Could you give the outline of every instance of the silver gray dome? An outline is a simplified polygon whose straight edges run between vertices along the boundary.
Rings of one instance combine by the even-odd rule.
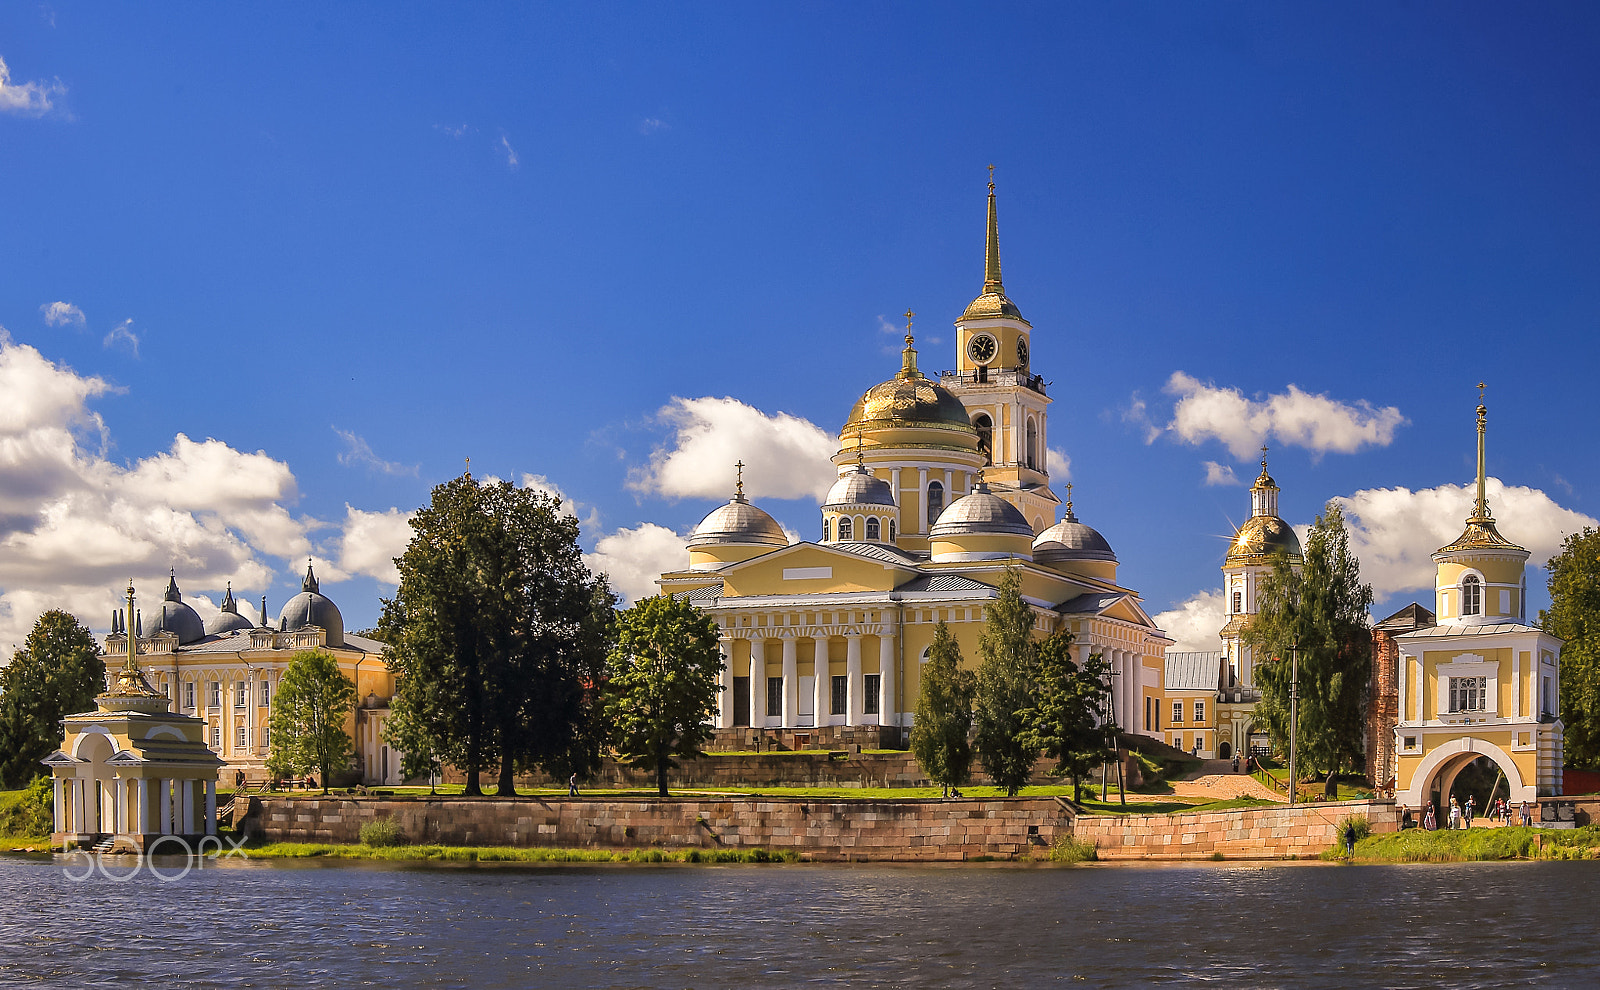
[[[1080,522],[1073,513],[1069,504],[1066,515],[1062,521],[1040,533],[1033,543],[1035,561],[1046,564],[1079,560],[1117,562],[1117,558],[1109,544],[1098,531]]]
[[[890,484],[870,474],[863,466],[858,465],[855,470],[842,475],[830,489],[822,508],[850,505],[875,505],[892,506],[896,505]]]
[[[169,578],[169,583],[162,603],[152,616],[152,620],[143,635],[153,636],[162,631],[169,632],[177,636],[180,645],[187,645],[203,638],[207,635],[199,615],[190,606],[183,602],[173,573]]]
[[[207,636],[219,635],[236,630],[254,629],[255,621],[239,614],[236,603],[231,593],[231,583],[228,587],[218,613],[205,620],[204,631]]]
[[[930,537],[935,539],[968,535],[1018,535],[1033,538],[1032,528],[1020,511],[1000,497],[991,493],[986,483],[980,481],[969,494],[952,502],[941,514],[930,531]]]
[[[742,494],[736,494],[728,503],[713,510],[694,529],[687,544],[689,548],[720,544],[750,544],[783,547],[789,544],[788,538],[776,520],[763,510],[748,502]]]
[[[342,615],[334,602],[319,593],[319,584],[308,562],[308,570],[302,584],[303,590],[286,603],[280,617],[279,627],[283,630],[290,631],[316,625],[325,631],[325,646],[341,648],[344,644],[344,629]]]

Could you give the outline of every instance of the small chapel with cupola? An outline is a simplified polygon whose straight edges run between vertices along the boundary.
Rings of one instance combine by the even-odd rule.
[[[1137,592],[1122,584],[1113,547],[1052,490],[1047,453],[1048,386],[1032,369],[1032,327],[1006,292],[1001,274],[996,196],[992,170],[988,190],[982,290],[956,319],[955,369],[932,376],[922,370],[909,310],[900,366],[888,379],[865,389],[844,420],[832,462],[839,475],[823,500],[816,537],[791,544],[777,521],[746,498],[739,465],[730,470],[733,498],[707,515],[688,537],[689,567],[660,576],[661,589],[697,603],[719,622],[726,661],[715,747],[744,749],[755,744],[904,746],[935,626],[946,621],[970,666],[976,664],[986,611],[1007,568],[1016,570],[1039,637],[1069,629],[1080,661],[1100,652],[1112,666],[1110,693],[1116,721],[1127,731],[1144,731],[1143,715],[1161,698],[1162,662],[1170,640],[1154,625]]]

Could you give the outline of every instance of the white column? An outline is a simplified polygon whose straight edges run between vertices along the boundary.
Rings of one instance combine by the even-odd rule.
[[[158,833],[163,834],[173,834],[172,819],[173,809],[172,805],[171,780],[163,778],[157,780],[158,794]]]
[[[783,702],[782,725],[786,727],[798,726],[798,663],[797,659],[798,639],[794,634],[782,638],[781,675],[783,679]]]
[[[69,780],[69,791],[68,826],[67,831],[77,833],[83,832],[83,786],[84,782],[82,778],[74,777]]]
[[[725,729],[732,726],[734,701],[733,686],[733,672],[730,640],[724,636],[719,641],[719,650],[723,665],[719,678],[721,689],[718,694],[717,712],[714,724],[716,728]]]
[[[113,810],[112,831],[117,834],[124,834],[127,830],[127,780],[119,777],[115,782],[115,806]]]
[[[137,781],[136,789],[138,805],[136,815],[136,825],[137,833],[141,835],[149,831],[148,826],[149,821],[148,808],[149,803],[148,780],[140,777]]]
[[[181,782],[182,794],[181,806],[182,816],[182,830],[180,834],[191,834],[195,831],[196,807],[195,781],[191,779],[185,779]]]
[[[765,726],[766,710],[766,676],[764,660],[761,655],[761,640],[750,639],[750,703],[751,723],[753,727],[759,728]]]
[[[814,668],[813,703],[815,714],[814,724],[819,727],[832,724],[831,709],[831,682],[829,648],[829,641],[824,639],[817,642],[817,648],[814,652]]]
[[[63,778],[53,776],[53,831],[60,832],[70,831],[68,824],[66,796]]]
[[[845,725],[859,725],[863,723],[863,677],[861,651],[862,635],[852,635],[847,637],[847,697]]]
[[[923,534],[928,534],[934,521],[927,518],[927,492],[928,488],[927,467],[918,468],[918,477],[916,518],[921,522],[916,532]],[[904,522],[904,514],[902,514],[902,522]]]
[[[895,709],[896,687],[894,659],[894,638],[884,629],[879,636],[879,666],[880,676],[879,725],[898,725],[898,714]]]
[[[207,780],[205,786],[205,834],[215,836],[217,831],[217,807],[216,780]]]

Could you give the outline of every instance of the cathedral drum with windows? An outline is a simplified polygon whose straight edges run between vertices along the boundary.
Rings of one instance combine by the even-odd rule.
[[[1395,800],[1414,809],[1431,800],[1439,810],[1446,806],[1457,776],[1476,762],[1491,779],[1502,772],[1513,803],[1561,793],[1564,728],[1558,711],[1561,641],[1526,623],[1525,566],[1530,552],[1504,538],[1498,531],[1487,500],[1485,466],[1486,406],[1477,408],[1478,456],[1476,500],[1461,537],[1436,552],[1436,623],[1393,636],[1398,645],[1398,717],[1395,729]]]
[[[990,182],[983,290],[957,320],[956,369],[934,379],[921,372],[909,319],[899,372],[862,393],[839,434],[838,478],[821,505],[819,540],[789,544],[776,520],[746,499],[741,475],[731,501],[711,512],[689,536],[690,566],[660,575],[661,588],[699,604],[719,623],[727,662],[713,747],[903,746],[921,684],[920,672],[937,623],[947,621],[969,665],[976,665],[985,612],[1007,567],[1016,568],[1040,638],[1062,628],[1074,633],[1080,659],[1101,652],[1113,667],[1111,696],[1119,725],[1137,731],[1147,707],[1160,702],[1163,657],[1170,640],[1151,622],[1136,593],[1118,584],[1117,559],[1106,539],[1078,519],[1050,488],[1045,456],[1047,399],[1044,382],[1030,368],[1031,328],[1001,283],[995,194]]]

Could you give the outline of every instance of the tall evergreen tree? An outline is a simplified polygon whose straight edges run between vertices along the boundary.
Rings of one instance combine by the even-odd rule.
[[[1568,767],[1587,768],[1600,764],[1600,531],[1589,528],[1565,538],[1561,552],[1548,559],[1550,607],[1539,614],[1540,627],[1546,632],[1563,640],[1559,683],[1561,716],[1565,726],[1564,757]]]
[[[273,696],[269,718],[272,745],[267,764],[274,773],[284,775],[301,774],[313,769],[318,770],[323,793],[328,793],[332,772],[349,767],[354,745],[345,727],[356,705],[356,687],[340,670],[332,654],[319,650],[304,650],[293,655]]]
[[[427,761],[408,755],[425,753],[466,773],[468,795],[481,795],[480,770],[498,766],[500,794],[513,795],[516,771],[594,763],[592,720],[596,714],[591,689],[598,682],[606,653],[611,597],[603,581],[586,570],[577,544],[578,523],[552,495],[501,482],[484,485],[466,474],[434,489],[430,503],[412,517],[413,540],[397,563],[402,577],[394,599],[385,601],[379,628],[389,645],[388,663],[401,678],[390,741],[407,752],[411,771]]]
[[[962,654],[946,623],[942,619],[936,627],[927,662],[923,665],[910,742],[911,748],[919,766],[929,779],[942,786],[947,797],[951,788],[961,786],[969,780],[973,754],[969,738],[972,721],[972,705],[975,686],[973,673],[962,668]]]
[[[662,593],[642,600],[616,617],[615,642],[608,661],[607,714],[619,755],[656,772],[659,796],[668,796],[668,771],[676,766],[675,757],[699,757],[702,745],[710,736],[724,662],[719,645],[720,629],[716,622],[693,604]]]
[[[1335,790],[1334,774],[1347,764],[1358,764],[1365,736],[1365,705],[1371,673],[1372,641],[1367,619],[1374,599],[1371,586],[1360,581],[1359,561],[1351,551],[1342,513],[1337,503],[1329,502],[1309,531],[1302,570],[1296,573],[1286,558],[1279,558],[1261,586],[1259,611],[1241,635],[1254,651],[1256,680],[1263,697],[1254,710],[1256,721],[1266,727],[1275,747],[1286,752],[1289,746],[1291,653],[1298,643],[1299,678],[1298,755],[1301,766],[1326,774],[1326,792],[1331,795]]]
[[[95,697],[105,689],[105,665],[92,634],[69,613],[53,609],[41,615],[8,666],[0,671],[0,782],[7,788],[20,788],[44,771],[39,762],[62,743],[61,720],[66,715],[93,710]]]
[[[1110,667],[1100,653],[1090,654],[1081,666],[1073,658],[1071,648],[1074,636],[1065,630],[1056,632],[1037,645],[1036,693],[1034,703],[1023,712],[1023,747],[1041,753],[1058,761],[1051,774],[1071,777],[1075,800],[1079,795],[1079,780],[1108,758],[1107,731],[1101,720],[1108,715],[1107,695]]]
[[[1019,571],[1008,567],[1001,580],[997,600],[985,608],[985,627],[979,643],[980,656],[974,710],[976,752],[994,783],[1012,796],[1028,781],[1039,751],[1029,745],[1023,713],[1034,704],[1034,673],[1037,647],[1032,638],[1034,613],[1021,596]]]

